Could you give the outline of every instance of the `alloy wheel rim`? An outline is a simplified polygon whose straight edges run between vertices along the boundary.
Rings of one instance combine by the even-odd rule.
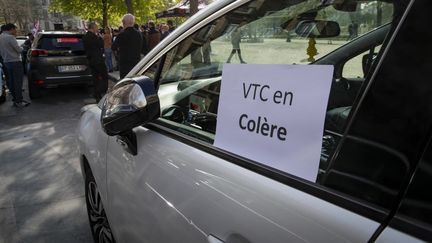
[[[87,191],[87,196],[89,216],[90,223],[92,231],[96,239],[100,242],[114,242],[112,234],[102,203],[100,195],[98,191],[96,183],[93,181],[89,181]]]

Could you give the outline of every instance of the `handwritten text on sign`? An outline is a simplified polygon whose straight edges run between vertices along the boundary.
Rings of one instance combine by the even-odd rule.
[[[333,67],[325,65],[290,65],[228,64],[223,67],[223,72],[218,112],[218,118],[215,142],[216,146],[231,152],[272,167],[312,181],[316,179],[319,163],[325,115],[332,79]]]

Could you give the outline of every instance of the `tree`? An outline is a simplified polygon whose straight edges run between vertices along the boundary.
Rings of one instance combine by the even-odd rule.
[[[85,0],[87,1],[79,0],[53,0],[51,3],[50,10],[53,11],[65,12],[75,16],[78,16],[86,20],[101,22],[104,26],[108,23],[111,25],[117,25],[114,23],[120,23],[121,17],[128,12],[135,15],[137,22],[140,23],[154,18],[156,12],[166,9],[176,4],[179,0],[123,0],[125,1],[117,0]],[[0,0],[1,1],[7,1],[5,0]]]
[[[32,23],[42,15],[41,9],[32,7],[38,4],[36,0],[0,0],[0,23],[4,22],[5,23],[15,23],[20,30],[26,31],[30,30]]]
[[[125,4],[127,8],[127,12],[131,14],[135,14],[134,13],[133,3],[132,0],[124,0]]]
[[[191,15],[193,15],[198,12],[198,0],[191,0],[189,1],[190,5],[190,11]]]

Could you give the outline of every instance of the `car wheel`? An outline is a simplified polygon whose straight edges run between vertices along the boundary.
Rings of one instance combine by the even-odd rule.
[[[97,186],[97,185],[91,172],[88,172],[86,176],[86,185],[85,189],[87,210],[92,234],[94,241],[99,243],[106,242],[115,242],[108,220],[106,216],[105,212]]]

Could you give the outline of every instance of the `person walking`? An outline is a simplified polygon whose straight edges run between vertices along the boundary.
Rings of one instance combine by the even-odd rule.
[[[93,94],[97,103],[101,99],[106,92],[108,87],[108,78],[107,67],[103,56],[104,44],[103,39],[99,35],[98,25],[92,21],[88,26],[88,30],[83,38],[83,42],[90,68],[92,73],[94,89],[93,87]]]
[[[140,60],[141,56],[142,44],[142,37],[140,32],[134,28],[135,21],[135,17],[131,14],[127,14],[123,17],[122,21],[124,29],[117,37],[112,46],[112,50],[118,51],[119,55],[119,62],[120,78],[123,79],[132,69]]]
[[[232,32],[231,36],[232,50],[230,55],[227,61],[227,63],[230,63],[233,56],[236,52],[237,52],[241,63],[244,64],[246,63],[243,59],[241,55],[240,43],[241,41],[241,33],[239,29],[237,28]]]
[[[27,105],[31,104],[23,99],[22,91],[23,77],[24,73],[23,66],[21,59],[21,54],[23,50],[18,44],[16,38],[17,30],[16,32],[16,27],[13,23],[8,23],[3,27],[3,31],[0,37],[0,55],[1,55],[8,74],[8,87],[12,93],[13,101],[13,105],[18,108],[29,106]]]
[[[113,72],[112,50],[111,48],[112,46],[112,38],[111,29],[107,26],[105,26],[104,30],[103,39],[104,45],[105,63],[108,69],[108,72]]]

